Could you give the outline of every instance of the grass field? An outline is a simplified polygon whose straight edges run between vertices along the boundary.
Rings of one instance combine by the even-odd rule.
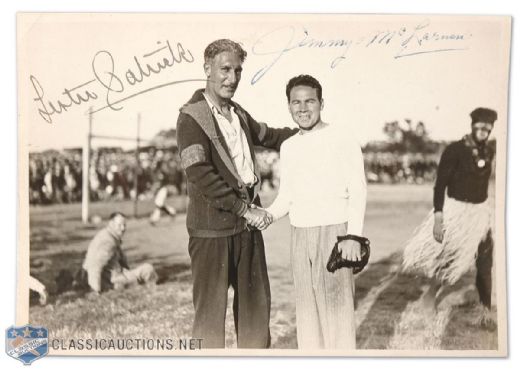
[[[61,338],[77,337],[86,338],[133,338],[138,337],[161,338],[190,337],[193,312],[191,297],[191,276],[187,249],[188,237],[185,227],[185,199],[178,197],[169,201],[180,211],[176,218],[162,220],[155,227],[150,225],[146,216],[152,209],[152,203],[139,203],[139,217],[129,220],[123,244],[131,266],[145,261],[154,264],[160,276],[159,284],[152,288],[140,286],[122,291],[111,291],[98,296],[75,292],[68,292],[57,295],[54,279],[60,269],[77,270],[80,266],[89,241],[101,226],[83,226],[80,220],[80,208],[78,204],[30,208],[31,274],[46,284],[51,296],[48,306],[39,306],[36,299],[31,300],[30,323],[48,327],[52,337]],[[463,350],[497,349],[497,331],[486,329],[475,324],[478,314],[477,294],[473,285],[474,273],[469,273],[455,286],[441,292],[443,297],[436,315],[427,315],[421,308],[420,300],[425,288],[424,278],[396,274],[400,264],[403,244],[431,208],[431,186],[384,186],[374,185],[369,187],[369,198],[365,223],[365,234],[372,240],[372,255],[369,267],[356,278],[356,303],[357,347],[361,349],[403,349],[426,350],[430,349]],[[292,278],[289,257],[289,225],[286,217],[264,232],[272,298],[271,331],[273,348],[297,348]],[[105,218],[116,209],[132,214],[132,202],[94,203],[91,212]],[[235,341],[232,315],[230,310],[232,293],[230,289],[226,329],[227,347],[235,347]],[[274,195],[264,194],[264,203],[268,203]]]

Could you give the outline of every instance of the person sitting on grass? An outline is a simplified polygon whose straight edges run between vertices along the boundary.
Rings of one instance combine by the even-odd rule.
[[[110,215],[109,221],[106,227],[98,232],[89,244],[83,265],[83,269],[87,272],[87,276],[88,284],[93,291],[98,294],[113,287],[115,289],[121,289],[134,284],[156,284],[158,276],[151,264],[147,263],[142,264],[132,270],[128,265],[125,255],[121,247],[122,239],[126,229],[126,216],[120,212],[115,212]]]

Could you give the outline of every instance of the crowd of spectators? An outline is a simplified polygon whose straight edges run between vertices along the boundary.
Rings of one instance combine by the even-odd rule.
[[[60,152],[52,150],[42,153],[31,153],[29,156],[29,200],[31,204],[41,204],[71,202],[77,201],[81,195],[82,172],[81,167],[81,152],[77,152],[69,150]]]
[[[149,148],[140,149],[137,159],[134,152],[126,152],[119,148],[104,148],[93,150],[90,161],[89,183],[90,189],[90,197],[92,201],[105,200],[117,200],[152,197],[154,193],[161,185],[170,184],[179,194],[184,191],[184,179],[176,150]],[[29,199],[31,204],[67,203],[80,201],[82,192],[82,158],[81,149],[59,151],[51,150],[40,153],[31,153],[29,157]],[[139,165],[135,165],[138,159]],[[137,183],[137,193],[135,189]]]
[[[152,146],[140,149],[138,159],[132,151],[125,152],[120,148],[102,148],[93,150],[91,157],[89,179],[91,201],[133,199],[137,195],[140,199],[152,197],[158,188],[166,184],[172,186],[179,195],[185,192],[185,177],[180,165],[180,160],[176,149],[159,149]],[[31,153],[29,159],[30,204],[68,203],[80,201],[82,189],[82,160],[81,149],[58,151],[52,150],[40,153]],[[432,182],[435,178],[438,159],[438,154],[376,152],[365,152],[364,155],[367,180],[372,183],[417,183]],[[279,156],[275,152],[265,150],[256,153],[264,188],[273,189],[277,188],[279,183]],[[140,162],[136,167],[136,160]],[[137,183],[137,192],[134,190]]]
[[[365,169],[367,181],[373,183],[398,183],[421,184],[427,182],[433,182],[435,179],[439,154],[407,153],[403,154],[387,152],[369,152],[364,154]]]

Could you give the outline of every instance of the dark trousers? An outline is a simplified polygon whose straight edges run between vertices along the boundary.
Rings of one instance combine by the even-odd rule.
[[[237,337],[237,344],[239,348],[267,348],[270,344],[269,322],[270,316],[270,289],[267,271],[263,239],[260,231],[245,231],[237,235],[215,238],[206,238],[190,237],[189,244],[193,282],[193,300],[195,311],[193,330],[193,338],[203,338],[202,348],[225,348],[225,323],[228,291],[230,284],[234,290],[233,312]]]
[[[485,240],[480,243],[478,249],[478,253],[476,263],[477,272],[476,277],[476,285],[481,303],[489,309],[491,306],[492,278],[493,254],[493,240],[491,231],[489,231]]]

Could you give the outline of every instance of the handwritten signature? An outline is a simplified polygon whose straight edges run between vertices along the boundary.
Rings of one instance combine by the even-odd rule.
[[[283,56],[292,51],[303,48],[318,49],[339,49],[341,53],[330,62],[330,68],[335,69],[343,60],[347,59],[347,53],[356,48],[367,48],[379,46],[384,47],[394,47],[398,50],[392,55],[394,59],[424,54],[466,50],[467,46],[463,43],[471,38],[471,34],[455,33],[445,33],[429,30],[431,22],[427,19],[422,22],[411,27],[402,26],[392,30],[377,31],[373,34],[354,39],[346,38],[329,39],[325,40],[312,37],[309,31],[305,28],[297,28],[291,25],[277,28],[261,36],[253,45],[252,50],[253,54],[261,56],[274,56],[271,60],[254,74],[251,80],[252,85],[258,82]],[[280,44],[281,40],[282,47],[273,47],[272,45]]]
[[[128,94],[123,94],[130,87],[137,86],[153,75],[157,75],[167,69],[171,68],[180,63],[192,63],[194,58],[190,50],[185,48],[181,43],[177,43],[173,48],[168,39],[163,47],[161,41],[157,42],[158,48],[139,57],[133,56],[133,67],[127,69],[123,76],[115,73],[115,61],[113,56],[109,51],[103,50],[97,52],[94,56],[91,63],[93,78],[72,87],[63,89],[62,97],[53,101],[46,98],[43,86],[34,75],[30,75],[30,81],[36,95],[34,99],[38,106],[38,113],[45,122],[53,124],[53,116],[66,112],[71,108],[94,100],[103,99],[103,105],[92,110],[92,114],[108,108],[115,111],[123,109],[121,103],[142,94],[168,86],[182,83],[198,81],[206,81],[201,79],[183,79],[160,84]]]

